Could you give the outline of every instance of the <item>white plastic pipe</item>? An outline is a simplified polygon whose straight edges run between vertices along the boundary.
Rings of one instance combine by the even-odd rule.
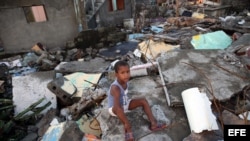
[[[188,119],[189,125],[191,129],[192,132],[199,133],[205,130],[211,131],[212,130],[218,130],[218,126],[216,121],[216,117],[213,115],[210,105],[211,107],[211,103],[208,98],[206,94],[199,91],[199,90],[196,86],[195,88],[191,88],[183,91],[182,93],[182,97],[184,104],[186,112]]]

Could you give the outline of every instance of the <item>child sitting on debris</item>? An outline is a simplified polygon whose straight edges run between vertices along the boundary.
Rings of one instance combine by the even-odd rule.
[[[131,127],[131,125],[128,120],[125,114],[126,111],[132,110],[138,107],[142,107],[148,118],[151,124],[150,129],[152,131],[157,131],[163,129],[167,127],[166,124],[162,124],[158,123],[153,115],[150,107],[146,99],[144,98],[130,99],[129,100],[127,95],[128,89],[128,82],[130,79],[130,69],[129,64],[125,61],[119,61],[115,63],[114,68],[115,72],[116,80],[112,83],[108,92],[108,104],[109,112],[112,116],[116,116],[120,119],[124,126],[125,132],[125,140],[128,141],[133,141],[134,139]]]

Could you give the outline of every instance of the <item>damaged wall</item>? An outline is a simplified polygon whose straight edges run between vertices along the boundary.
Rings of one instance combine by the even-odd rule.
[[[50,49],[60,47],[64,47],[66,42],[74,39],[78,34],[78,25],[77,21],[74,7],[73,0],[62,0],[58,1],[52,0],[0,0],[0,38],[2,42],[0,46],[0,52],[3,46],[5,53],[14,53],[25,52],[29,51],[32,46],[38,42],[40,42]],[[118,24],[122,24],[124,19],[135,18],[135,13],[138,13],[138,5],[136,8],[136,5],[144,4],[148,6],[156,5],[157,0],[124,0],[124,10],[110,11],[110,0],[105,0],[103,6],[99,9],[100,25],[103,26],[113,26]],[[28,23],[25,16],[24,11],[22,6],[40,5],[44,5],[48,21],[44,22]],[[223,0],[223,5],[232,5],[234,10],[230,9],[231,12],[240,8],[249,8],[250,2],[249,0]],[[152,18],[159,15],[158,11],[155,7],[154,10],[148,10]],[[95,27],[97,25],[92,25]]]
[[[247,7],[249,11],[250,9],[249,10],[250,1],[248,0],[223,0],[222,3],[224,5],[231,5],[233,9],[234,10],[230,9],[232,10],[230,11],[236,10],[239,12],[243,10],[241,9],[247,9]]]
[[[118,24],[122,24],[123,23],[123,19],[131,18],[132,16],[132,1],[134,0],[124,0],[124,10],[109,11],[110,8],[108,7],[110,6],[109,1],[111,0],[106,0],[104,3],[104,4],[100,9],[99,11],[100,21],[101,26],[113,26]]]
[[[58,1],[44,0],[14,0],[10,1],[6,0],[0,2],[0,38],[2,39],[5,53],[11,53],[24,52],[29,51],[32,46],[38,42],[40,42],[45,45],[49,49],[56,48],[65,46],[65,42],[74,38],[78,33],[78,28],[74,9],[74,5],[72,0],[62,0]],[[24,11],[22,6],[42,5],[40,4],[44,5],[47,17],[47,21],[43,22],[32,22],[28,23],[25,16]]]

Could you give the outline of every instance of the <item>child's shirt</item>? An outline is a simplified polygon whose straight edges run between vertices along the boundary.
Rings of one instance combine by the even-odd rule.
[[[113,107],[114,103],[114,98],[112,94],[111,93],[111,89],[112,85],[115,85],[119,87],[120,89],[120,100],[119,100],[122,107],[126,106],[129,102],[128,101],[128,95],[127,97],[128,89],[128,82],[127,85],[127,89],[124,90],[122,86],[121,86],[117,80],[115,80],[111,85],[108,92],[108,108],[109,108]]]

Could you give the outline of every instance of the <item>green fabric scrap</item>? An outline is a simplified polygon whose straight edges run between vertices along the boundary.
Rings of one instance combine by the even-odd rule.
[[[232,39],[226,33],[222,31],[217,31],[215,32],[214,32],[203,34],[196,35],[192,37],[191,43],[195,49],[224,49],[228,47],[232,43]]]

